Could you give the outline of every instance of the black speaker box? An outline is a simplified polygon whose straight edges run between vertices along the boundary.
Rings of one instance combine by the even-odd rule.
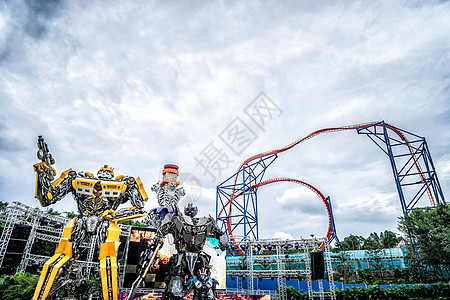
[[[20,239],[27,240],[30,234],[32,226],[20,224],[15,224],[12,232],[11,237],[13,239]]]
[[[323,252],[318,251],[320,252],[310,252],[311,256],[312,276],[312,280],[316,280],[325,279],[324,261],[324,257]]]
[[[25,240],[17,240],[11,239],[8,244],[6,251],[8,253],[14,253],[21,254],[21,256],[23,252],[27,241]]]

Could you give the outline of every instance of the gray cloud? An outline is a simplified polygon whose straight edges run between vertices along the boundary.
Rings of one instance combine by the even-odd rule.
[[[24,28],[26,33],[35,39],[39,39],[43,37],[47,30],[46,22],[56,14],[60,5],[62,1],[58,0],[43,1],[41,0],[26,0],[25,3],[28,9],[28,12]]]

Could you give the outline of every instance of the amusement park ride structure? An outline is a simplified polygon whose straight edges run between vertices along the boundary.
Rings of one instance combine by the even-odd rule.
[[[363,134],[370,138],[389,158],[402,209],[404,215],[408,215],[410,211],[417,207],[419,201],[426,193],[432,208],[445,201],[425,138],[401,129],[383,121],[347,126],[326,128],[318,130],[282,148],[257,154],[245,160],[239,167],[236,173],[231,176],[217,187],[216,200],[216,219],[223,231],[227,231],[234,246],[238,251],[242,252],[239,246],[239,241],[234,237],[238,235],[243,239],[259,240],[258,221],[258,211],[257,192],[259,187],[273,183],[286,181],[300,184],[308,188],[318,195],[325,204],[329,219],[326,240],[327,245],[337,237],[335,229],[330,198],[323,195],[317,188],[303,181],[290,178],[276,178],[268,180],[263,180],[267,168],[273,163],[280,153],[284,152],[320,134],[348,130],[356,130],[358,134]]]

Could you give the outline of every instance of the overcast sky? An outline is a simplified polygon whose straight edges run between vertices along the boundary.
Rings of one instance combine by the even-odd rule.
[[[32,166],[36,161],[36,142],[38,134],[44,136],[55,159],[57,174],[69,168],[95,173],[104,164],[114,166],[116,174],[140,176],[150,197],[145,209],[157,206],[156,198],[149,188],[158,181],[165,163],[178,163],[188,195],[184,201],[195,200],[201,215],[215,215],[215,187],[233,174],[244,159],[255,154],[282,147],[318,129],[382,120],[426,138],[445,195],[450,195],[450,72],[450,1],[295,1],[17,1],[0,2],[0,201],[19,201],[33,206],[40,205],[34,197],[35,176]],[[323,134],[281,154],[268,170],[264,178],[290,177],[309,182],[333,200],[338,236],[353,234],[366,236],[386,229],[396,231],[397,217],[401,215],[401,208],[388,158],[368,138],[353,131]],[[259,188],[259,230],[261,238],[323,236],[327,228],[327,217],[323,203],[311,191],[291,183],[281,183]],[[69,196],[53,207],[61,211],[75,210],[73,199]],[[259,106],[260,118],[254,114]],[[232,136],[231,132],[246,134]]]

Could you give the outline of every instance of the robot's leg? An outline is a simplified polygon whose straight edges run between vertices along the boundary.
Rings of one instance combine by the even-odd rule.
[[[213,288],[210,288],[207,292],[207,298],[208,300],[212,300],[216,298],[215,294],[213,290]]]
[[[100,273],[102,290],[103,300],[118,300],[118,289],[117,266],[117,250],[120,244],[118,240],[121,230],[115,222],[111,222],[107,230],[107,237],[105,241],[101,244],[99,257],[100,265]]]
[[[72,257],[72,244],[69,240],[69,237],[73,230],[76,218],[73,218],[64,228],[63,236],[60,241],[54,255],[45,263],[40,276],[34,295],[32,299],[35,300],[44,300],[49,293],[54,283],[59,271],[63,265],[67,263]]]
[[[179,299],[183,298],[184,295],[183,290],[183,279],[179,276],[173,276],[170,280],[169,284],[168,285],[165,290],[164,297],[162,298],[169,299]]]

